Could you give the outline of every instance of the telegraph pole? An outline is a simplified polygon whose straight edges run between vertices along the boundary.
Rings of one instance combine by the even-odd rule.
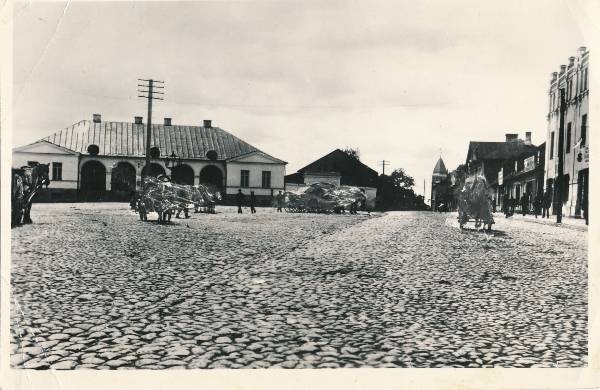
[[[556,179],[555,192],[555,201],[554,203],[556,207],[556,223],[562,223],[562,196],[564,176],[563,174],[564,164],[564,123],[566,107],[565,100],[565,91],[563,87],[560,91],[559,133],[558,136],[558,175]]]
[[[150,147],[152,135],[151,127],[152,107],[152,100],[165,100],[159,95],[164,95],[164,93],[160,91],[156,91],[155,89],[164,89],[164,83],[165,82],[151,79],[139,79],[137,80],[143,84],[138,84],[138,97],[147,98],[148,114],[147,118],[146,141],[146,162],[145,166],[149,168],[151,159],[150,152]]]
[[[389,161],[383,160],[381,161],[382,167],[382,175],[385,175],[385,166],[388,165],[389,165]]]

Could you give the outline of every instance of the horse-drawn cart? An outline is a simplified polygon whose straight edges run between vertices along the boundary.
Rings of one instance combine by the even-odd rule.
[[[365,194],[359,188],[350,186],[337,186],[333,184],[325,183],[315,183],[307,187],[302,188],[294,192],[285,192],[285,208],[287,212],[331,213],[332,212],[340,213],[346,210],[353,212],[353,209],[358,209],[358,204],[366,202]]]
[[[486,180],[483,176],[475,176],[467,178],[458,198],[458,220],[461,230],[468,222],[475,221],[475,228],[480,228],[483,224],[490,232],[494,223],[490,193]]]
[[[215,192],[203,185],[182,185],[173,183],[165,176],[157,178],[153,177],[144,178],[145,181],[141,193],[137,198],[136,207],[141,220],[147,221],[148,213],[155,212],[158,214],[158,223],[165,223],[170,221],[173,213],[177,212],[177,218],[181,211],[184,211],[187,219],[189,210],[193,208],[197,211],[199,207],[204,207],[206,212],[210,213],[214,213],[214,208],[216,201],[220,199],[219,193]]]

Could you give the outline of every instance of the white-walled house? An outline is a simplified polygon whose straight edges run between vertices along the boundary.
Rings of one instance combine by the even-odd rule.
[[[286,162],[271,156],[220,128],[212,126],[211,121],[205,120],[203,126],[172,125],[170,117],[165,119],[163,124],[153,124],[151,145],[156,153],[149,167],[145,169],[145,143],[146,125],[139,116],[132,122],[103,122],[99,114],[95,114],[92,120],[83,120],[69,127],[33,143],[13,149],[13,161],[12,166],[16,168],[37,163],[50,163],[50,186],[41,192],[38,201],[79,201],[128,200],[133,190],[140,188],[141,178],[149,169],[151,174],[165,173],[171,176],[174,182],[186,184],[210,184],[219,188],[227,200],[232,201],[239,188],[247,196],[253,190],[259,203],[269,204],[271,197],[284,188],[284,179]],[[173,154],[177,156],[176,166],[170,169],[172,162],[165,158]]]

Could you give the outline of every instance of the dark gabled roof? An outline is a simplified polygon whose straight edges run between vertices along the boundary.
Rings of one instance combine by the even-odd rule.
[[[374,170],[361,162],[357,159],[351,156],[339,149],[337,149],[318,159],[297,171],[303,173],[305,172],[310,173],[319,173],[327,171],[331,171],[331,169],[327,169],[323,170],[323,163],[328,160],[332,160],[335,159],[339,161],[342,161],[350,167],[354,168],[354,169],[358,168],[359,170],[368,172],[370,174],[378,175],[377,171]]]
[[[517,157],[525,152],[538,150],[536,146],[531,144],[526,144],[520,141],[506,142],[487,142],[471,141],[469,144],[469,148],[466,161],[469,161],[472,157],[474,152],[476,151],[476,160],[503,160]]]
[[[301,176],[303,181],[304,173],[319,173],[317,174],[336,172],[340,174],[340,181],[342,185],[364,186],[366,187],[375,186],[378,175],[377,171],[372,169],[358,160],[339,149],[337,149],[298,170],[297,174],[287,175],[285,181],[291,183],[299,181]]]
[[[434,174],[442,174],[446,175],[448,172],[443,161],[441,157],[440,157],[437,162],[434,168],[433,173]]]
[[[145,151],[144,141],[146,130],[146,125],[126,122],[95,122],[88,120],[84,120],[42,139],[78,153],[88,154],[87,149],[90,144],[96,144],[99,148],[99,155],[116,156],[145,157]],[[225,160],[253,152],[263,152],[222,129],[217,127],[183,126],[178,125],[168,126],[161,124],[152,124],[152,146],[159,147],[161,155],[166,156],[173,152],[183,159],[192,159],[207,160],[206,153],[211,150],[217,151],[218,160]]]

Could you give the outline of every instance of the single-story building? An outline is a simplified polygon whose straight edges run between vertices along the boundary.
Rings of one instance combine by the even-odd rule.
[[[343,185],[355,186],[361,189],[365,193],[366,199],[366,208],[371,209],[376,207],[377,183],[378,173],[361,162],[356,158],[339,149],[337,149],[318,159],[294,173],[286,176],[285,181],[286,191],[293,191],[298,189],[315,183],[322,182],[334,184],[338,186]]]
[[[246,196],[253,190],[259,203],[270,204],[272,197],[280,190],[284,190],[285,162],[264,152],[218,127],[212,126],[211,120],[205,120],[202,126],[173,125],[170,118],[164,118],[163,124],[152,124],[152,160],[150,166],[145,166],[145,142],[146,126],[141,117],[135,117],[134,122],[102,121],[100,114],[94,114],[92,120],[83,120],[38,141],[13,149],[13,168],[40,163],[50,163],[50,186],[41,192],[38,201],[127,201],[134,190],[140,189],[142,175],[169,174],[174,182],[185,184],[209,184],[218,188],[224,196],[224,200],[232,203],[239,188]]]

